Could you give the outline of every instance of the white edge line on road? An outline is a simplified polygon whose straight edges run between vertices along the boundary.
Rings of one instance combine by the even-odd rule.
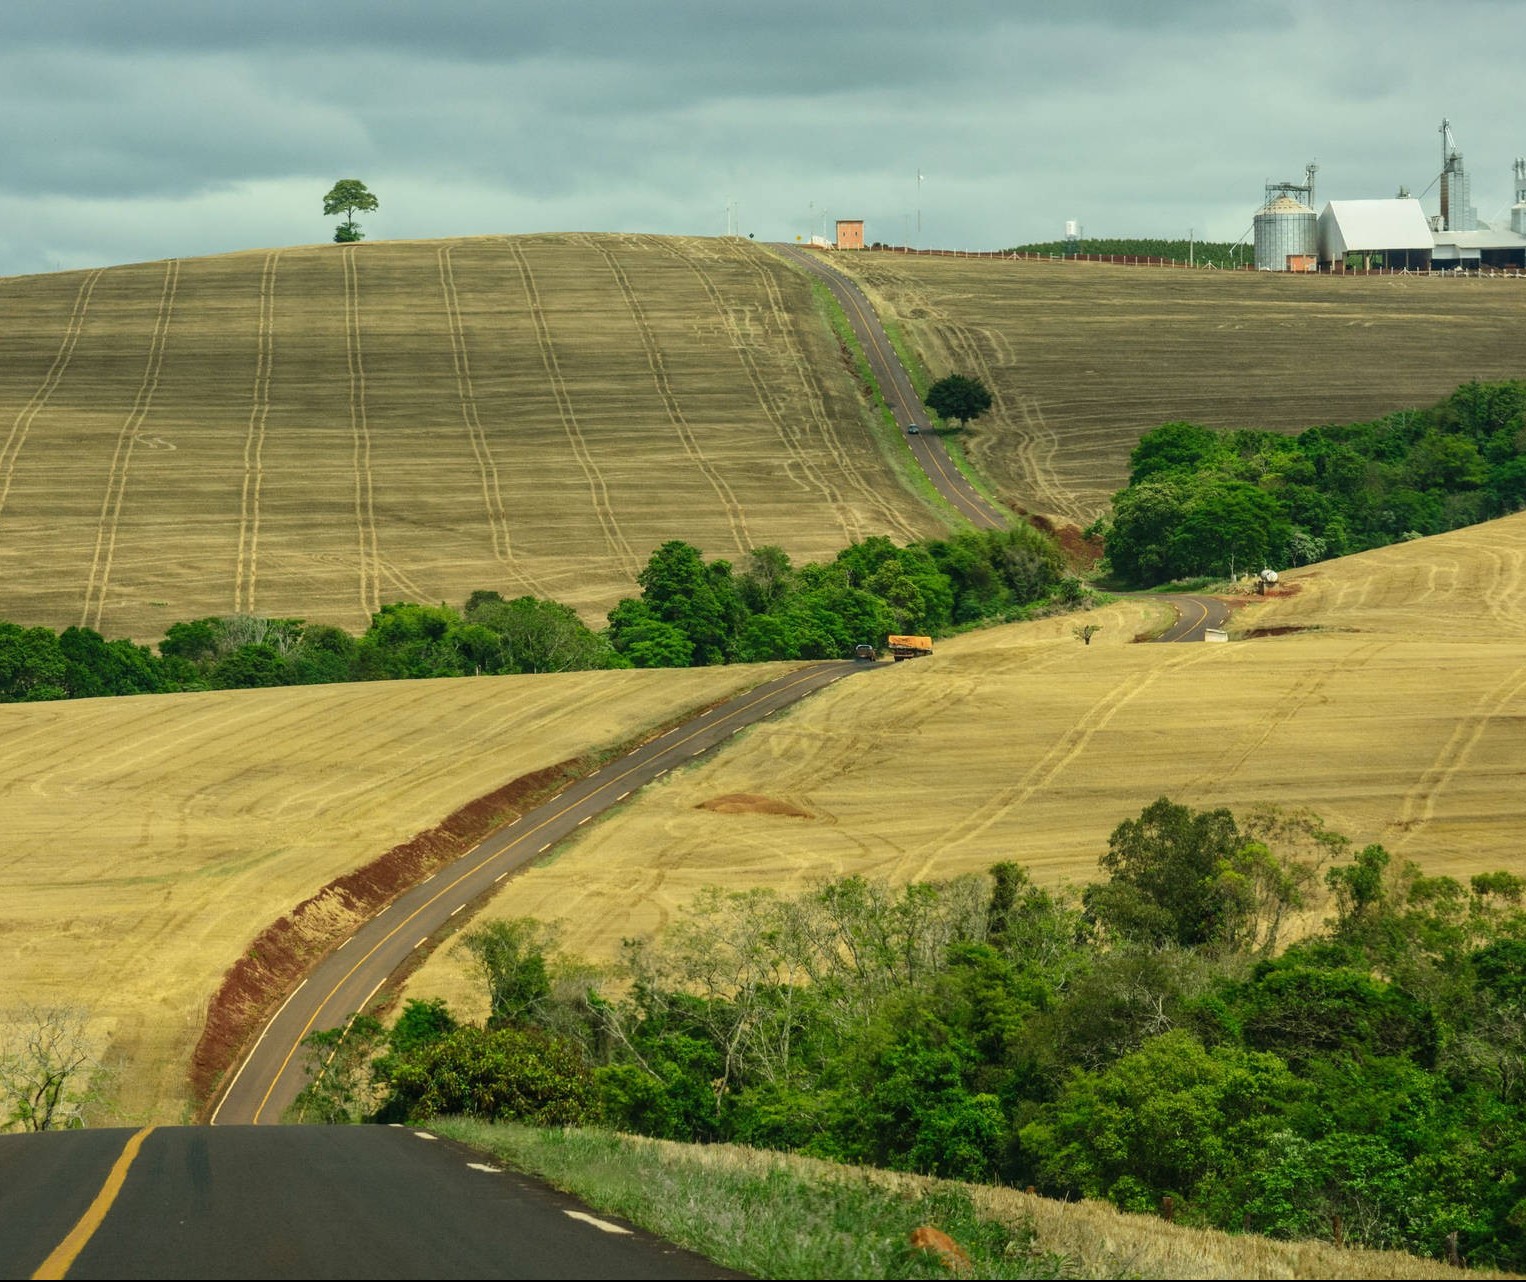
[[[353,935],[345,938],[334,950],[336,952],[341,950],[351,942],[354,937]]]
[[[565,1210],[564,1214],[571,1218],[588,1224],[606,1233],[624,1235],[631,1235],[632,1231],[628,1229],[584,1212]]]
[[[617,801],[625,799],[631,795],[630,789],[619,795],[616,799]]]
[[[593,816],[589,815],[579,820],[577,826],[581,826],[589,822]]]
[[[414,1131],[413,1134],[418,1138],[432,1141],[439,1138],[427,1132],[421,1131]]]
[[[284,1011],[286,1007],[308,981],[304,978],[266,1024],[254,1046],[243,1060],[209,1121],[209,1125],[216,1125],[218,1114],[235,1088],[245,1068],[272,1026]]]
[[[414,950],[416,950],[428,942],[428,937],[427,936],[418,940],[414,946]]]
[[[421,882],[419,883],[420,885],[427,884],[435,878],[438,874],[437,871],[436,873],[432,873]]]
[[[453,917],[463,911],[467,905],[463,904],[449,914],[449,917]]]
[[[483,1163],[469,1162],[467,1165],[469,1169],[485,1173],[502,1173],[503,1169]]]
[[[493,879],[495,883],[501,881],[508,875],[507,869],[505,872],[501,873]]]
[[[547,850],[551,848],[552,842],[548,842],[539,849],[538,854],[543,853]]]

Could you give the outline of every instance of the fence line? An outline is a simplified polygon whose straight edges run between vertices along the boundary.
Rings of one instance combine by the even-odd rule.
[[[1034,261],[1064,263],[1084,262],[1116,265],[1179,268],[1189,270],[1255,272],[1262,270],[1250,265],[1223,267],[1209,263],[1201,264],[1155,256],[1081,253],[1072,255],[1023,251],[975,251],[960,249],[924,249],[878,244],[865,249],[839,252],[876,252],[919,256]],[[1326,269],[1316,272],[1273,272],[1268,274],[1292,276],[1307,275],[1332,276],[1414,276],[1480,279],[1526,279],[1526,270],[1515,268],[1405,268]],[[802,247],[837,251],[829,246],[809,245]]]

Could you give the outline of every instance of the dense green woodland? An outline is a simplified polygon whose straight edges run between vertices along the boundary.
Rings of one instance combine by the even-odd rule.
[[[1284,1237],[1316,1237],[1437,1255],[1454,1231],[1469,1263],[1526,1266],[1526,879],[1506,872],[1476,876],[1467,884],[1394,865],[1381,845],[1356,852],[1309,814],[1197,812],[1161,799],[1113,832],[1100,862],[1107,879],[1074,894],[1042,891],[1013,863],[979,876],[896,888],[856,877],[822,882],[796,897],[711,890],[658,937],[628,942],[620,966],[603,970],[555,951],[555,929],[529,919],[493,922],[466,933],[457,945],[483,979],[491,1013],[482,1025],[459,1022],[442,1001],[410,1001],[390,1030],[371,1017],[309,1040],[326,1069],[298,1101],[302,1121],[414,1121],[449,1113],[558,1126],[591,1123],[680,1141],[732,1141],[845,1161],[1037,1189],[1048,1196],[1105,1198],[1128,1210],[1153,1211],[1170,1195],[1179,1221]],[[1289,944],[1285,923],[1323,888],[1333,914],[1322,930]]]
[[[1178,421],[1146,432],[1132,453],[1129,486],[1114,496],[1111,516],[1094,528],[1105,537],[1108,563],[1121,580],[1144,587],[1176,579],[1301,565],[1470,525],[1526,508],[1526,382],[1468,383],[1430,409],[1399,411],[1371,422],[1311,428],[1295,435],[1253,430],[1217,431]]]
[[[215,617],[173,624],[155,651],[125,640],[107,641],[93,630],[71,627],[61,633],[0,622],[0,703],[175,691],[633,667],[687,667],[739,662],[850,657],[859,643],[881,647],[893,633],[943,634],[964,625],[1029,617],[1047,608],[1074,608],[1088,597],[1079,581],[1065,572],[1052,539],[1026,526],[1008,531],[969,532],[899,548],[882,536],[852,545],[828,563],[794,567],[782,549],[754,548],[740,572],[725,560],[706,562],[698,549],[675,540],[656,549],[638,579],[642,595],[619,602],[601,633],[591,630],[564,604],[529,597],[507,600],[494,591],[476,591],[462,609],[406,603],[384,605],[358,639],[337,627],[250,616]]]

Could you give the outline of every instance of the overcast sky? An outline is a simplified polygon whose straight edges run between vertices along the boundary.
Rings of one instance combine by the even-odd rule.
[[[733,201],[738,229],[766,240],[801,237],[839,217],[864,217],[868,239],[918,242],[926,246],[992,248],[1059,237],[1071,218],[1090,236],[1176,236],[1235,241],[1247,232],[1267,180],[1301,179],[1305,162],[1318,160],[1317,201],[1423,192],[1440,169],[1440,119],[1450,117],[1481,218],[1509,217],[1512,159],[1526,152],[1520,51],[1526,44],[1523,0],[1253,0],[1006,0],[649,0],[391,0],[0,0],[0,276],[331,239],[321,197],[338,177],[361,178],[380,199],[380,210],[359,220],[369,240],[568,230],[724,234]]]

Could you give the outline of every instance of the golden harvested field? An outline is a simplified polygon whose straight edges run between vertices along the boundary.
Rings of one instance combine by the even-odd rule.
[[[206,1003],[227,969],[262,929],[330,882],[519,775],[634,736],[648,727],[788,669],[786,664],[670,672],[610,672],[305,687],[0,706],[0,811],[5,817],[5,842],[0,848],[0,972],[5,976],[3,1008],[22,1003],[87,1007],[123,1069],[117,1094],[124,1121],[183,1121],[188,1058],[202,1028]]]
[[[0,619],[157,640],[171,621],[237,612],[300,617],[360,630],[384,601],[461,602],[478,587],[560,599],[600,622],[659,543],[677,537],[734,560],[756,545],[779,544],[798,560],[827,558],[853,539],[884,533],[903,541],[943,527],[902,482],[892,453],[905,447],[870,414],[802,275],[747,241],[622,235],[553,235],[303,247],[0,280]]]
[[[831,260],[861,282],[886,321],[901,326],[935,378],[954,371],[979,376],[992,388],[996,404],[968,433],[968,452],[1010,504],[1084,526],[1101,514],[1127,478],[1129,453],[1142,433],[1167,421],[1291,431],[1318,424],[1364,421],[1391,411],[1432,404],[1469,379],[1526,378],[1519,333],[1526,316],[1526,280],[1477,278],[1291,276],[998,260],[922,258],[879,253],[842,253]]]
[[[1088,647],[1071,636],[1074,617],[1003,627],[940,643],[934,657],[881,668],[841,683],[742,737],[729,752],[664,779],[504,890],[490,911],[565,920],[565,944],[598,959],[613,956],[622,937],[660,927],[700,886],[797,888],[814,878],[859,873],[901,881],[952,876],[1013,858],[1048,885],[1089,881],[1113,827],[1162,795],[1199,808],[1309,807],[1359,845],[1376,841],[1433,872],[1462,876],[1499,867],[1521,872],[1526,810],[1526,520],[1524,515],[1293,572],[1284,579],[1298,594],[1246,607],[1234,628],[1322,628],[1224,644],[1137,645],[1130,638],[1170,615],[1164,604],[1130,598],[1088,617],[1104,628]],[[458,963],[439,953],[410,982],[409,995],[443,994],[471,1011],[482,1004]]]

